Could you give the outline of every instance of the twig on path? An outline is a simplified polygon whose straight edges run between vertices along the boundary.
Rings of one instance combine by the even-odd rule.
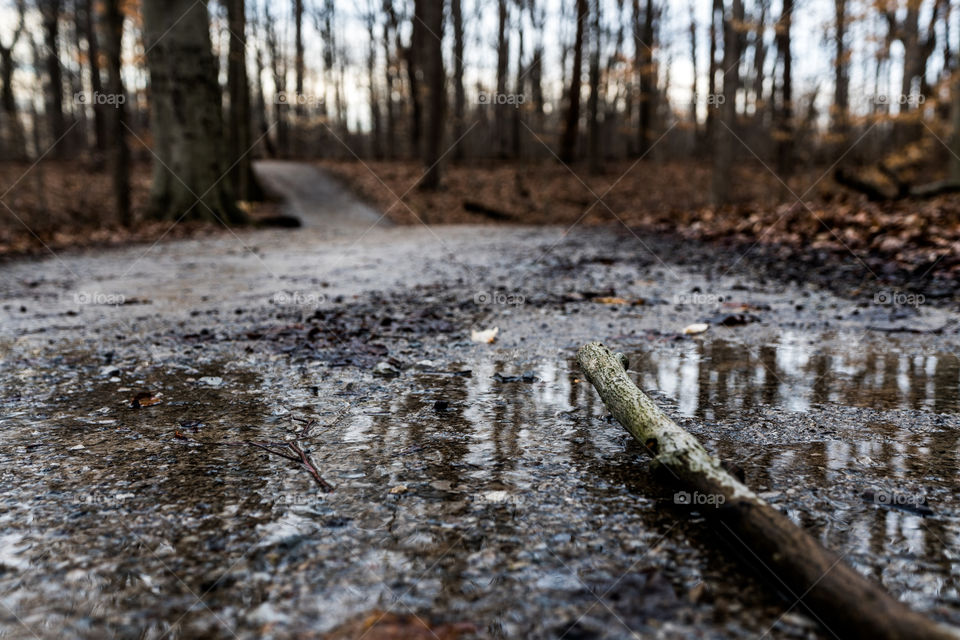
[[[204,441],[189,437],[179,430],[174,431],[174,438],[206,446],[219,446],[238,447],[251,446],[262,450],[268,453],[288,460],[304,467],[314,479],[324,492],[333,492],[336,488],[323,478],[305,450],[300,446],[300,442],[320,434],[310,434],[317,421],[294,418],[305,425],[296,431],[294,439],[289,441],[255,441],[251,440],[231,441]],[[343,416],[339,416],[326,428],[332,428]]]
[[[698,512],[715,520],[773,575],[790,594],[791,606],[800,603],[829,631],[842,638],[865,638],[891,640],[924,639],[960,639],[960,631],[936,623],[912,610],[844,562],[842,557],[820,545],[812,536],[762,499],[735,477],[688,432],[680,427],[637,387],[628,375],[626,357],[596,342],[583,346],[578,353],[578,363],[612,414],[644,447],[660,468],[669,472],[663,477],[694,493],[675,493],[675,501],[696,505]]]

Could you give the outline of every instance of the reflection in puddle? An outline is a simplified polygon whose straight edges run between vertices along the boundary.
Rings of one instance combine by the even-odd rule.
[[[880,409],[913,409],[945,413],[958,413],[958,386],[960,382],[960,359],[953,353],[924,354],[900,349],[890,341],[882,345],[811,341],[808,336],[786,333],[773,344],[749,345],[722,339],[686,341],[667,350],[645,350],[631,354],[631,367],[641,388],[657,390],[677,400],[680,415],[705,419],[720,419],[764,405],[781,407],[790,411],[803,411],[832,404]]]
[[[9,466],[19,470],[0,478],[0,497],[11,515],[0,519],[0,593],[30,626],[55,623],[77,637],[229,637],[228,627],[243,638],[325,632],[354,615],[386,607],[469,620],[492,631],[485,637],[559,637],[574,626],[579,637],[623,638],[624,627],[652,637],[665,622],[676,626],[676,637],[695,637],[706,627],[723,637],[755,637],[772,626],[784,608],[753,581],[745,580],[697,523],[674,511],[648,475],[641,450],[622,429],[606,420],[607,411],[570,358],[516,361],[513,353],[483,349],[444,363],[445,370],[471,369],[470,378],[409,369],[397,380],[383,381],[354,370],[259,363],[260,378],[227,375],[221,389],[197,389],[161,375],[152,380],[170,401],[139,412],[109,402],[114,389],[85,383],[87,371],[45,386],[48,396],[6,399],[0,427]],[[788,335],[775,345],[750,347],[717,339],[653,345],[630,358],[643,387],[673,397],[707,445],[745,469],[750,485],[866,573],[923,610],[958,620],[957,428],[955,415],[932,417],[929,410],[957,411],[957,360],[949,354],[916,358],[904,351],[844,350]],[[269,409],[274,397],[283,397],[291,413],[316,416],[325,425],[310,454],[337,491],[319,494],[309,477],[275,457],[240,449],[185,447],[170,436],[179,419],[201,417],[205,439],[280,438],[291,419]],[[910,498],[922,492],[935,513],[928,518],[862,501],[864,489],[882,489]],[[744,408],[777,412],[759,427],[738,422]],[[92,491],[107,493],[117,502],[69,508]],[[707,584],[711,598],[692,603],[686,593]],[[504,382],[532,369],[538,380]],[[810,422],[856,429],[809,430]],[[82,581],[63,586],[58,570]],[[884,412],[883,408],[920,408],[923,412]],[[599,608],[596,593],[609,594]],[[68,593],[79,603],[62,605]]]

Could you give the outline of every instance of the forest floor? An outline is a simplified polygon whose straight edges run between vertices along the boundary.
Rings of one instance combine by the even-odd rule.
[[[960,297],[960,195],[876,204],[833,183],[828,168],[803,171],[784,183],[760,163],[743,162],[733,174],[740,202],[720,209],[710,205],[710,168],[690,162],[611,162],[596,176],[581,166],[568,167],[557,163],[452,166],[447,170],[443,190],[428,193],[415,187],[424,170],[415,162],[324,162],[319,164],[399,224],[480,223],[546,224],[588,226],[602,224],[629,227],[639,234],[674,234],[688,240],[714,243],[735,255],[748,254],[785,278],[816,278],[847,294],[865,283],[878,281],[930,297]]]
[[[376,209],[354,200],[337,182],[302,164],[268,163],[259,169],[305,224],[301,229],[246,229],[149,245],[59,251],[0,264],[0,459],[0,632],[7,637],[99,637],[330,638],[566,638],[829,638],[831,634],[778,595],[771,576],[741,569],[750,552],[733,540],[721,540],[697,512],[653,484],[641,448],[613,422],[573,360],[581,343],[598,339],[630,355],[631,373],[662,407],[717,454],[743,468],[748,485],[898,597],[939,620],[960,624],[960,581],[955,550],[960,536],[960,500],[953,482],[960,470],[960,315],[942,301],[908,296],[878,280],[842,297],[828,291],[826,279],[782,279],[764,262],[675,234],[637,234],[623,226],[391,225]],[[499,329],[494,343],[473,342],[471,330]],[[709,330],[691,337],[683,328],[704,321]]]

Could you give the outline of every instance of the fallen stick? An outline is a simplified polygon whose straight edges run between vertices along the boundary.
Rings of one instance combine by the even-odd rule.
[[[719,521],[767,568],[792,597],[792,605],[799,603],[830,632],[839,637],[899,640],[938,639],[960,640],[960,631],[939,624],[913,611],[842,561],[841,557],[825,548],[783,514],[765,502],[734,476],[689,433],[671,420],[628,378],[626,358],[597,342],[584,345],[578,352],[578,363],[614,417],[640,442],[669,480],[705,498],[696,502],[700,512]]]

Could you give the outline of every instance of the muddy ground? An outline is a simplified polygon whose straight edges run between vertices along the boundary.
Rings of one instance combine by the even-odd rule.
[[[595,338],[630,354],[634,379],[714,452],[742,467],[749,485],[902,600],[940,620],[960,624],[960,499],[955,488],[960,457],[960,314],[942,304],[881,287],[838,298],[816,281],[790,281],[730,252],[665,237],[637,237],[623,228],[390,227],[328,179],[304,167],[273,164],[259,168],[305,221],[303,229],[250,231],[106,251],[72,252],[0,265],[1,389],[0,629],[6,637],[260,638],[361,637],[359,620],[389,622],[412,638],[421,619],[440,637],[517,638],[830,638],[761,568],[741,570],[750,550],[718,538],[697,512],[651,482],[641,449],[614,423],[574,365],[577,347]],[[500,329],[494,345],[471,342],[471,329]],[[290,442],[303,450],[317,472],[290,458]],[[684,337],[683,327],[706,320],[707,332]]]

